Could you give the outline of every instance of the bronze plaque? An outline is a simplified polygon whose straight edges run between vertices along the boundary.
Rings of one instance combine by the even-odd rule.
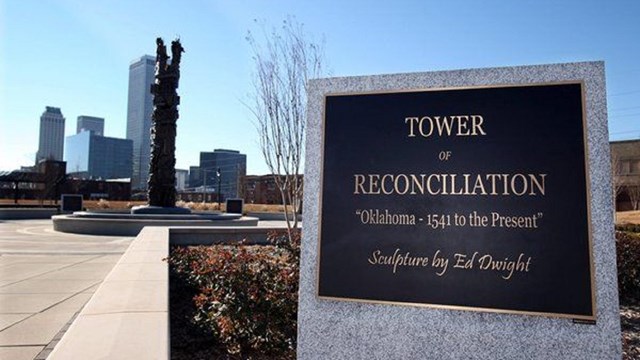
[[[325,96],[324,133],[318,281],[318,294],[321,298],[574,318],[582,320],[595,320],[593,285],[585,115],[582,82],[531,85],[460,88],[381,93],[333,94]]]

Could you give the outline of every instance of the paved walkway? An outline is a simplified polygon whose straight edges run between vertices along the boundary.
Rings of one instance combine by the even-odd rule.
[[[132,241],[133,237],[116,237],[67,234],[54,232],[51,220],[20,220],[10,221],[0,220],[0,359],[26,360],[45,359],[59,337],[60,333],[89,299]]]

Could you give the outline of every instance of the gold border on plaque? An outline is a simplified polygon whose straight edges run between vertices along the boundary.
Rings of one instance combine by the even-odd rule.
[[[319,299],[374,304],[422,307],[437,309],[525,315],[571,319],[582,321],[596,321],[597,317],[594,258],[593,253],[593,227],[591,215],[591,194],[588,137],[585,80],[566,80],[561,81],[520,84],[500,84],[469,86],[422,88],[391,90],[378,90],[354,92],[331,92],[323,94],[322,120],[321,129],[322,133],[320,164],[320,192],[318,202],[318,234],[316,264],[316,297]],[[326,134],[325,130],[326,122],[326,101],[329,96],[351,96],[402,93],[412,93],[442,91],[450,91],[476,89],[484,89],[547,86],[569,85],[580,84],[581,99],[583,143],[584,149],[584,164],[586,187],[588,247],[589,266],[591,293],[591,315],[585,315],[545,312],[541,312],[480,307],[392,301],[361,299],[355,298],[323,296],[319,295],[320,264],[321,254],[324,175],[324,167]]]

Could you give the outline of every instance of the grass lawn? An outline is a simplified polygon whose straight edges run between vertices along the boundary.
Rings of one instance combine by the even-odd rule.
[[[618,224],[627,223],[640,224],[640,211],[626,211],[622,212],[617,212],[616,215],[616,223]]]

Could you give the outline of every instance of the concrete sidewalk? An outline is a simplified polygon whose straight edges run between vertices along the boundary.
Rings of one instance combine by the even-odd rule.
[[[18,360],[45,359],[61,335],[62,331],[90,298],[124,252],[133,238],[94,236],[56,233],[52,229],[52,222],[48,220],[22,220],[18,221],[0,221],[0,359],[13,359]]]

